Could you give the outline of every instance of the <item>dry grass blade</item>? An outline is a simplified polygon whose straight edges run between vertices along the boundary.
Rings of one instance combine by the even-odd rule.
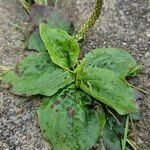
[[[150,95],[148,92],[138,87],[136,87],[133,85],[129,83],[128,82],[129,87],[130,85],[131,87],[136,89],[145,94]]]
[[[13,67],[3,66],[5,65],[0,65],[0,72],[6,72],[13,69]]]
[[[106,107],[107,111],[115,118],[119,125],[121,125],[121,124],[117,117]]]
[[[31,8],[31,5],[25,0],[19,0],[19,2],[25,10],[29,13]]]
[[[134,149],[132,150],[140,150],[140,149],[134,141],[127,139],[128,144]]]

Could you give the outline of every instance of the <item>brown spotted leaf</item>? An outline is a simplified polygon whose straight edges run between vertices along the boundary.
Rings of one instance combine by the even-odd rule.
[[[115,48],[99,48],[101,49],[96,49],[92,51],[85,55],[85,57],[81,62],[82,64],[86,62],[86,64],[84,69],[87,70],[90,68],[95,67],[101,68],[105,68],[111,70],[118,76],[124,78],[127,76],[135,76],[139,74],[141,67],[139,64],[137,64],[133,57],[130,54],[123,50]]]
[[[102,133],[105,123],[105,117],[102,108],[98,105],[94,104],[91,102],[91,98],[86,94],[82,92],[77,91],[71,87],[69,85],[69,88],[62,91],[57,94],[56,94],[51,98],[44,98],[43,103],[39,108],[38,111],[38,117],[40,126],[44,136],[46,140],[50,142],[55,150],[73,150],[77,149],[84,150],[89,150],[96,142],[99,138]]]
[[[133,89],[123,80],[118,77],[113,71],[107,69],[94,67],[92,68],[91,68],[86,71],[84,71],[80,77],[81,82],[80,84],[80,88],[98,100],[112,108],[116,110],[120,115],[124,115],[130,113],[130,112],[134,112],[138,110],[138,107],[135,101]]]

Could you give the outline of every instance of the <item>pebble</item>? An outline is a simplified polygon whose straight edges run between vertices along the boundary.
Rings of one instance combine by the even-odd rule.
[[[138,137],[137,140],[138,144],[143,144],[143,143],[142,139]]]
[[[145,54],[145,58],[148,58],[150,56],[150,52],[146,52]]]

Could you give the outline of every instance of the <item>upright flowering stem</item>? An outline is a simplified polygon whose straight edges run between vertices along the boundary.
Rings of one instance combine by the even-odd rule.
[[[94,10],[90,16],[86,21],[81,27],[79,31],[76,33],[75,38],[77,41],[78,41],[85,37],[86,34],[89,30],[90,29],[92,28],[95,22],[99,17],[100,15],[103,2],[103,0],[96,0],[96,5],[94,9]]]

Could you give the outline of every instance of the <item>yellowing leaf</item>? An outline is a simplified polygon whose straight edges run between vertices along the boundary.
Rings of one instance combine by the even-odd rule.
[[[120,79],[111,71],[107,69],[98,68],[94,67],[89,69],[82,74],[81,79],[80,88],[97,99],[110,107],[114,108],[119,114],[124,115],[137,110],[138,108],[135,102],[134,97],[134,93],[132,89],[126,83],[126,82]]]
[[[103,129],[105,124],[105,116],[101,107],[100,106],[88,101],[89,99],[92,100],[89,96],[82,92],[76,91],[76,90],[69,87],[71,89],[65,89],[61,92],[58,93],[51,98],[44,98],[43,103],[39,108],[38,111],[38,117],[40,126],[44,136],[48,142],[49,141],[51,143],[54,150],[89,150],[97,141],[102,134]]]
[[[73,69],[77,63],[79,52],[79,46],[77,42],[77,41],[74,40],[69,34],[62,30],[58,29],[53,29],[48,27],[48,25],[44,24],[40,24],[40,34],[43,41],[53,62],[63,68],[68,70],[69,69]]]

